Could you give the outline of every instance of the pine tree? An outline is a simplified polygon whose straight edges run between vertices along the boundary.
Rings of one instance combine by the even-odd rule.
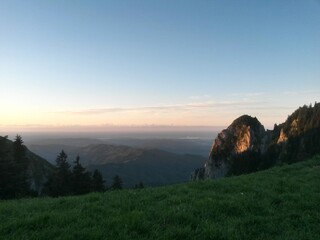
[[[7,138],[7,136],[3,137],[0,137],[0,198],[16,198],[25,196],[31,193],[28,181],[27,174],[27,170],[28,164],[26,154],[26,148],[23,144],[23,141],[20,135],[17,135],[13,143],[11,143]]]
[[[26,196],[26,195],[30,193],[30,190],[29,185],[27,179],[27,168],[28,164],[26,154],[26,148],[23,144],[22,136],[18,135],[17,135],[13,143],[13,147],[14,169],[14,175],[13,173],[14,183],[15,193],[16,197]]]
[[[111,189],[116,190],[121,190],[123,186],[123,182],[121,178],[120,179],[119,175],[117,175],[113,178],[113,182],[111,186]]]
[[[11,145],[8,144],[7,136],[3,137],[0,137],[0,199],[3,199],[14,198],[16,194],[15,193],[15,178],[14,180],[15,172],[15,167],[14,160],[12,154],[12,150]]]
[[[67,161],[67,154],[62,150],[60,154],[57,156],[56,163],[56,167],[55,171],[51,177],[48,180],[45,186],[45,191],[48,195],[56,197],[59,196],[71,195],[72,191],[71,178],[70,164]]]
[[[102,192],[106,190],[105,183],[103,179],[102,174],[96,169],[93,174],[92,179],[92,190],[95,192]]]
[[[77,195],[82,194],[90,193],[92,180],[90,175],[86,170],[80,163],[80,158],[78,155],[77,157],[74,163],[75,163],[72,173],[72,188],[73,194]]]

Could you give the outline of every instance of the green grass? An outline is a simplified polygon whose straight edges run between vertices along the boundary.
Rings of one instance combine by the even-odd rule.
[[[95,193],[78,197],[27,199],[4,201],[0,201],[0,239],[138,239],[250,239],[320,239],[320,157],[316,157],[308,161],[286,166],[280,167],[257,173],[213,181],[202,181],[156,188],[148,188],[140,190],[125,190],[117,192]]]

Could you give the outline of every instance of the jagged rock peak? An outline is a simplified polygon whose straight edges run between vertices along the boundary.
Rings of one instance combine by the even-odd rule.
[[[233,127],[241,125],[254,126],[252,127],[258,126],[258,127],[262,126],[261,124],[256,117],[252,117],[248,115],[243,115],[234,120],[230,126],[228,127]]]
[[[210,158],[214,157],[220,159],[221,157],[223,158],[227,155],[237,153],[241,153],[248,150],[259,150],[262,139],[265,133],[265,130],[262,124],[258,121],[256,117],[252,117],[248,115],[243,115],[236,119],[232,123],[228,128],[223,130],[218,136],[215,140],[210,153]]]
[[[260,152],[262,148],[263,143],[263,139],[265,135],[265,130],[264,126],[260,123],[256,117],[252,117],[248,115],[243,115],[233,121],[229,127],[225,129],[220,132],[215,140],[210,152],[209,157],[205,164],[203,169],[199,169],[198,172],[193,175],[193,179],[208,178],[218,178],[226,176],[228,174],[230,167],[230,159],[232,156],[240,154],[248,151],[255,152]]]

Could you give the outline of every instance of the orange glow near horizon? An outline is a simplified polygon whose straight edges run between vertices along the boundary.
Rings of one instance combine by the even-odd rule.
[[[227,111],[219,111],[211,112],[206,109],[199,111],[181,111],[171,110],[161,111],[139,110],[112,112],[106,112],[93,114],[87,113],[63,112],[50,112],[27,109],[29,110],[13,111],[7,112],[1,116],[0,131],[4,132],[9,131],[56,131],[54,130],[65,131],[69,130],[78,131],[97,131],[104,129],[135,127],[161,126],[178,127],[192,127],[201,126],[205,127],[216,126],[228,126],[233,120],[246,112],[234,111],[233,112]],[[280,123],[286,120],[281,116],[277,118],[271,115],[265,114],[256,115],[251,113],[252,116],[257,116],[261,123],[268,128],[272,127],[274,123]]]

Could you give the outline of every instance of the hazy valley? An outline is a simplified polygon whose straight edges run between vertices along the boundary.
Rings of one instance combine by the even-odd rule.
[[[64,138],[56,139],[53,138],[49,139],[42,139],[30,141],[27,145],[29,149],[47,160],[54,165],[56,160],[57,154],[63,149],[68,155],[68,159],[71,164],[79,154],[81,163],[90,170],[97,169],[101,171],[108,184],[116,174],[123,178],[125,187],[131,187],[135,184],[141,181],[147,186],[157,186],[188,181],[193,170],[203,163],[207,159],[208,151],[213,141],[209,139],[200,139],[196,138],[190,139],[157,139],[121,138],[104,140],[98,139],[72,138]]]

